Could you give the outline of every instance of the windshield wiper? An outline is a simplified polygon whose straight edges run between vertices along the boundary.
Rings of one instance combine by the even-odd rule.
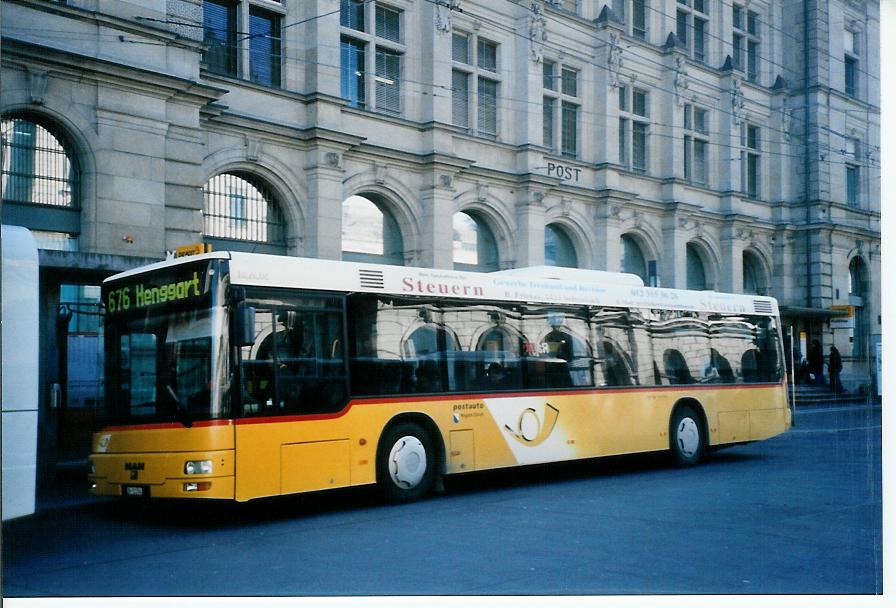
[[[175,404],[176,420],[182,423],[185,428],[192,428],[192,423],[187,406],[181,402],[171,385],[166,385],[166,388],[169,394],[172,398]]]

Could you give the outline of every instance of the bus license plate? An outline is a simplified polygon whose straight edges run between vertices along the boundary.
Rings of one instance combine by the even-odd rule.
[[[149,488],[142,486],[125,486],[125,495],[132,497],[148,497],[149,493]]]

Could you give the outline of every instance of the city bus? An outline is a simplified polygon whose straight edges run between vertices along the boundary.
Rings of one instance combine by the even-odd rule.
[[[666,450],[680,466],[697,464],[709,449],[770,438],[791,428],[777,302],[769,297],[646,287],[633,275],[577,270],[522,269],[482,273],[297,258],[235,252],[216,252],[171,260],[116,275],[104,281],[107,419],[92,443],[90,489],[94,495],[244,500],[376,483],[390,502],[416,501],[438,486],[443,476],[515,466]]]
[[[23,227],[3,225],[0,229],[0,247],[2,251],[0,269],[0,298],[2,302],[2,320],[0,324],[2,347],[2,380],[0,386],[2,393],[2,501],[2,520],[30,515],[35,512],[36,488],[38,420],[39,312],[39,263],[37,243],[30,231]]]

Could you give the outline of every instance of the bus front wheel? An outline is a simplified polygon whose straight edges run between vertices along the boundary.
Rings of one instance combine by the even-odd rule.
[[[677,408],[670,422],[670,439],[671,449],[675,463],[679,466],[689,466],[697,464],[702,458],[705,450],[704,432],[701,418],[693,408],[689,406]]]
[[[435,479],[435,452],[431,438],[425,430],[413,422],[403,422],[389,428],[381,441],[377,466],[377,479],[385,498],[391,502],[409,502],[420,499],[428,493],[432,487]]]

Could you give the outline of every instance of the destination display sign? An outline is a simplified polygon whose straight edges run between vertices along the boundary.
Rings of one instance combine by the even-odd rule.
[[[209,263],[201,263],[168,269],[160,273],[136,275],[104,286],[104,302],[107,314],[112,315],[138,311],[161,305],[183,304],[202,301],[207,292],[206,277],[209,271]]]

